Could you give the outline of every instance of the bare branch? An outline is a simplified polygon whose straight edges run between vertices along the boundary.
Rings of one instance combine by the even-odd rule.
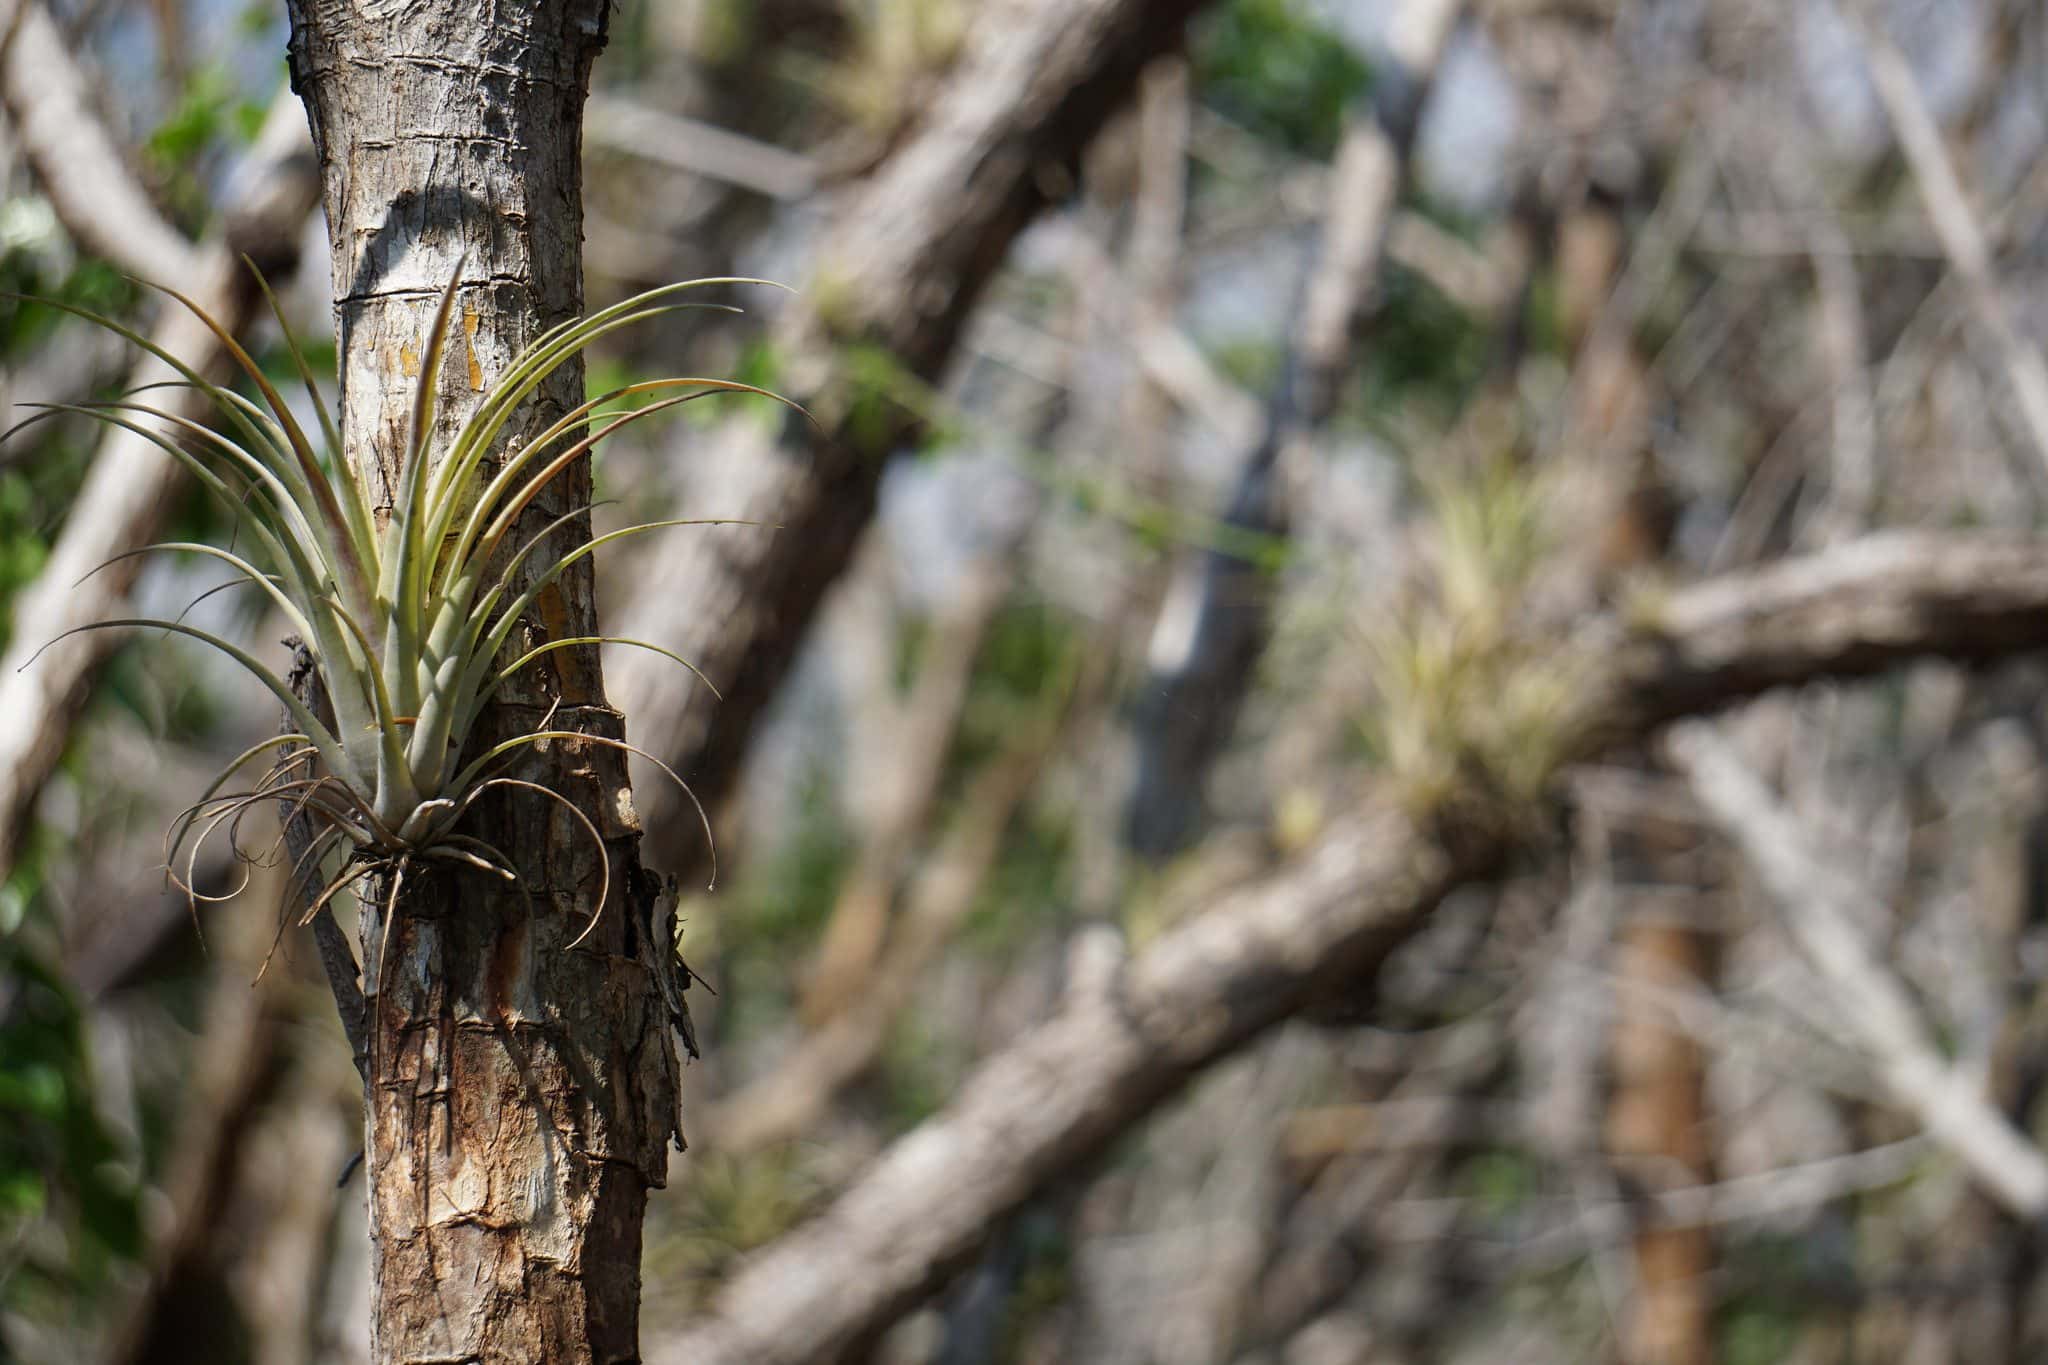
[[[668,168],[719,181],[781,200],[800,199],[817,187],[819,166],[809,157],[722,128],[609,95],[593,93],[586,104],[586,140]]]
[[[87,98],[85,78],[71,58],[66,40],[40,0],[17,0],[13,31],[0,62],[0,94],[17,129],[24,150],[66,230],[81,246],[132,274],[180,287],[205,277],[203,252],[158,213],[147,191],[136,181]]]
[[[1910,1110],[1933,1139],[1953,1151],[1994,1198],[2024,1219],[2048,1212],[2048,1157],[1991,1103],[1978,1083],[1941,1057],[1910,998],[1854,928],[1869,894],[1803,844],[1793,817],[1709,723],[1693,722],[1676,728],[1666,742],[1671,756],[1720,830],[1739,847],[1779,907],[1785,929],[1827,985],[1843,1020],[1898,1103]]]
[[[47,563],[16,601],[12,639],[0,662],[0,873],[10,867],[25,823],[68,738],[70,722],[92,672],[116,641],[106,632],[85,632],[63,640],[25,669],[35,650],[82,625],[118,614],[137,561],[84,577],[117,555],[147,541],[184,477],[179,465],[149,441],[124,429],[107,434]],[[317,201],[318,184],[310,163],[307,131],[297,98],[281,95],[222,215],[222,238],[198,256],[182,287],[232,333],[244,326],[261,300],[230,246],[250,238],[253,221],[302,223]],[[174,306],[163,310],[151,340],[206,373],[224,363],[225,355],[213,333],[187,310]],[[191,390],[170,390],[165,405],[192,421],[209,417],[209,403]],[[166,365],[145,356],[126,378],[130,389],[177,378]]]
[[[773,696],[815,609],[871,516],[883,464],[920,421],[889,392],[857,394],[841,361],[843,345],[868,347],[915,380],[929,382],[951,359],[962,324],[1014,238],[1061,187],[1053,168],[1068,164],[1132,87],[1145,62],[1172,43],[1199,0],[999,0],[981,9],[947,82],[906,141],[839,204],[811,283],[776,331],[786,390],[819,416],[820,432],[792,423],[779,438],[765,438],[751,415],[714,437],[734,481],[722,491],[721,511],[781,528],[778,532],[692,538],[652,566],[626,634],[657,640],[702,667],[728,699],[720,705],[700,690],[677,696],[665,675],[626,655],[613,673],[611,694],[647,748],[681,764],[707,803],[723,798],[760,708]],[[654,834],[670,823],[659,787],[648,787],[644,818]]]
[[[1995,341],[2037,457],[2048,463],[2048,365],[2039,349],[2021,333],[2001,295],[1985,233],[1902,52],[1876,25],[1852,18],[1852,31],[1859,33],[1876,91],[1891,121],[1946,256],[1961,281],[1972,311]]]
[[[1783,925],[1834,996],[1842,1021],[1863,1047],[1890,1093],[1930,1134],[1966,1164],[1980,1183],[2008,1210],[2025,1218],[2048,1212],[2048,1157],[1992,1104],[1976,1081],[1945,1061],[1928,1034],[1908,994],[1866,944],[1854,926],[1871,897],[1838,869],[1827,866],[1802,840],[1795,818],[1708,723],[1696,722],[1677,728],[1667,739],[1668,750],[1715,824],[1741,849],[1780,908]]]
[[[824,1358],[879,1327],[942,1281],[1002,1218],[1056,1176],[1089,1159],[1205,1066],[1336,988],[1367,986],[1386,956],[1418,928],[1449,889],[1495,870],[1513,842],[1504,827],[1452,819],[1479,792],[1455,792],[1419,819],[1377,802],[1335,823],[1296,861],[1221,900],[1131,961],[1108,992],[1073,996],[1056,1018],[976,1069],[944,1112],[894,1145],[822,1216],[760,1255],[715,1298],[703,1325],[649,1359],[671,1362],[798,1362]],[[1882,537],[1677,594],[1656,637],[1631,636],[1611,621],[1561,648],[1582,660],[1588,675],[1561,759],[1575,759],[1686,713],[1731,703],[1766,688],[1828,676],[1863,676],[1925,652],[1953,652],[1979,658],[2037,648],[2048,635],[2048,548],[1930,536]]]

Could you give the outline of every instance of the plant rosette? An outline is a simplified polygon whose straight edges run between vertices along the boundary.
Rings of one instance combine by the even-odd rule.
[[[166,868],[192,905],[225,898],[196,890],[199,852],[223,829],[237,859],[254,862],[238,840],[243,816],[265,802],[284,804],[288,822],[308,817],[317,829],[293,863],[288,888],[305,888],[305,924],[346,888],[388,872],[392,899],[415,860],[461,865],[520,885],[520,874],[506,852],[460,829],[470,808],[489,791],[512,789],[561,804],[602,849],[596,824],[562,794],[501,772],[517,751],[557,740],[600,744],[644,757],[690,795],[688,785],[660,759],[619,739],[552,728],[552,709],[536,728],[470,752],[486,709],[507,681],[556,650],[611,642],[661,653],[712,686],[689,661],[651,642],[601,634],[548,640],[504,660],[521,620],[568,568],[615,540],[671,527],[734,524],[723,518],[665,519],[586,536],[549,560],[540,547],[592,510],[580,505],[515,544],[514,526],[548,486],[604,439],[630,424],[719,392],[758,395],[803,410],[766,389],[730,380],[678,376],[630,383],[582,403],[489,466],[485,463],[514,415],[548,376],[601,337],[671,310],[732,307],[676,300],[706,286],[772,283],[732,276],[660,286],[545,332],[515,359],[442,449],[432,449],[437,387],[461,266],[435,311],[414,390],[396,503],[380,529],[308,366],[267,284],[258,276],[318,421],[326,449],[317,451],[285,400],[226,328],[182,292],[157,286],[210,329],[258,393],[253,399],[216,383],[130,327],[78,305],[50,304],[138,344],[181,376],[160,386],[198,390],[219,416],[219,431],[131,392],[111,401],[49,404],[7,434],[62,413],[81,414],[135,434],[176,458],[227,511],[252,553],[192,541],[144,545],[100,566],[155,552],[209,556],[264,593],[297,635],[332,714],[324,717],[275,670],[225,638],[179,619],[119,618],[76,627],[44,645],[82,631],[149,627],[198,640],[233,659],[279,698],[296,728],[252,746],[228,763],[166,832]],[[272,762],[251,788],[225,791],[238,773],[267,755]],[[598,913],[609,900],[609,862],[602,856]],[[603,411],[623,399],[639,403],[621,414]],[[570,947],[586,938],[600,919],[596,912]]]

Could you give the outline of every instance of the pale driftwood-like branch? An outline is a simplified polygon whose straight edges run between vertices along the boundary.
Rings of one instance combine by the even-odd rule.
[[[1071,999],[1054,1019],[978,1068],[944,1112],[897,1143],[821,1217],[763,1253],[725,1286],[700,1326],[650,1360],[765,1364],[823,1359],[878,1329],[942,1281],[1003,1217],[1051,1180],[1095,1155],[1202,1068],[1339,986],[1366,987],[1389,952],[1411,935],[1452,887],[1495,869],[1513,843],[1506,823],[1452,819],[1483,792],[1457,792],[1421,819],[1379,802],[1336,822],[1295,862],[1220,901],[1131,961],[1106,992]],[[1564,762],[1641,735],[1660,722],[1729,704],[1767,688],[1830,676],[1863,676],[1928,652],[1980,659],[2037,648],[2048,639],[2048,547],[1903,534],[1880,537],[1674,595],[1655,634],[1632,633],[1609,621],[1560,647],[1558,665],[1582,674],[1557,757]]]
[[[911,691],[887,720],[889,762],[864,783],[865,829],[857,855],[827,921],[802,992],[802,1013],[814,1029],[825,1024],[863,994],[890,930],[891,911],[906,862],[929,821],[945,775],[945,764],[965,713],[972,674],[984,637],[1014,582],[1016,561],[1033,518],[1021,518],[961,573],[958,590],[937,618]]]
[[[746,189],[780,200],[799,199],[815,190],[821,173],[813,158],[706,123],[607,94],[593,94],[586,103],[586,141],[672,169]]]
[[[111,558],[148,541],[185,477],[181,468],[151,442],[127,430],[112,430],[102,439],[96,459],[42,571],[16,601],[12,636],[0,664],[0,875],[9,867],[34,802],[60,756],[88,679],[117,639],[106,631],[72,635],[24,667],[37,650],[71,630],[116,615],[140,562],[131,560],[94,573]],[[177,285],[232,333],[242,330],[261,305],[260,294],[234,252],[244,249],[276,273],[290,265],[300,227],[317,202],[318,184],[297,99],[283,94],[228,194],[219,235],[195,255],[199,264]],[[181,306],[166,304],[151,335],[154,343],[205,373],[219,371],[227,357],[213,333]],[[211,405],[201,396],[180,388],[158,399],[187,420],[208,419]],[[129,373],[125,386],[131,390],[178,378],[168,367],[145,355]]]
[[[1904,55],[1877,25],[1852,18],[1853,30],[1860,33],[1873,84],[1891,122],[1946,257],[1961,282],[1972,313],[1993,338],[2036,456],[2048,464],[2048,361],[2037,346],[2022,333],[2004,299],[1993,266],[1987,237]]]
[[[1992,1103],[1979,1082],[1944,1060],[1907,992],[1867,945],[1855,926],[1871,897],[1840,870],[1829,866],[1803,841],[1795,818],[1711,725],[1699,721],[1676,728],[1666,745],[1713,823],[1741,850],[1779,907],[1785,929],[1828,988],[1847,1033],[1857,1041],[1893,1099],[1915,1117],[1930,1136],[1960,1159],[1986,1191],[2010,1212],[2029,1219],[2048,1211],[2048,1156]]]
[[[970,786],[961,802],[962,812],[921,866],[888,943],[859,984],[860,990],[771,1071],[708,1108],[695,1133],[707,1150],[727,1153],[751,1151],[804,1134],[828,1111],[838,1093],[874,1063],[902,1012],[914,1002],[923,970],[959,930],[1001,852],[1005,832],[1035,780],[1051,747],[1048,735],[1036,734],[991,761]]]
[[[949,363],[962,323],[1017,234],[1063,186],[1056,168],[1070,164],[1155,55],[1172,44],[1200,0],[998,0],[981,8],[946,84],[903,144],[837,205],[811,278],[776,330],[782,389],[818,415],[818,429],[792,420],[777,437],[763,437],[755,416],[721,429],[719,512],[780,529],[685,537],[653,565],[622,634],[657,641],[701,667],[725,695],[722,704],[703,688],[678,693],[669,674],[623,653],[612,671],[611,696],[632,724],[635,741],[674,762],[709,804],[725,796],[760,709],[772,698],[823,594],[871,517],[883,464],[919,423],[888,386],[856,392],[841,353],[850,344],[881,352],[913,380],[931,380]],[[657,784],[642,786],[643,813],[652,836],[681,825],[673,799]]]
[[[143,186],[135,179],[88,100],[86,79],[71,57],[70,47],[41,0],[15,0],[0,7],[0,33],[11,23],[12,33],[0,55],[0,93],[28,160],[65,229],[86,250],[137,276],[183,288],[205,276],[204,253],[161,216]]]

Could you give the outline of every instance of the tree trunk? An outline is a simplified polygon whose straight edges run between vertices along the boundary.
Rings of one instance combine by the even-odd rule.
[[[588,835],[559,805],[527,792],[479,812],[477,833],[518,860],[525,890],[464,874],[409,875],[384,924],[381,897],[366,894],[361,939],[370,1018],[367,1132],[375,1362],[637,1361],[639,1262],[646,1190],[663,1182],[676,1113],[676,1061],[657,971],[669,921],[638,861],[639,829],[616,750],[560,743],[527,756],[517,774],[568,796],[602,830],[616,890],[595,933],[573,953],[564,947],[596,911],[601,867]],[[415,0],[402,6],[290,0],[292,83],[305,99],[322,167],[340,348],[341,426],[347,458],[383,515],[399,474],[412,392],[439,291],[460,270],[456,323],[438,379],[437,441],[444,441],[527,342],[581,310],[581,119],[590,66],[606,39],[607,0],[539,0],[506,7],[480,0]],[[481,727],[484,741],[529,731],[556,704],[549,728],[620,737],[592,651],[559,651],[507,693]],[[588,560],[541,599],[527,640],[596,632]],[[506,440],[519,441],[583,398],[582,365],[559,369],[512,424]],[[556,480],[512,542],[589,499],[587,466]]]

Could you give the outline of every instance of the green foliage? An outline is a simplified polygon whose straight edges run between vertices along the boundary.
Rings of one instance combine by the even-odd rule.
[[[1297,153],[1323,159],[1334,153],[1347,111],[1371,88],[1371,69],[1342,39],[1313,20],[1300,0],[1229,0],[1198,25],[1193,50],[1197,85],[1205,102],[1227,117]]]
[[[864,0],[844,8],[849,30],[843,55],[830,63],[791,58],[796,71],[807,75],[848,117],[871,134],[880,135],[899,124],[913,110],[910,103],[928,77],[943,69],[952,59],[964,39],[972,8],[960,0]]]
[[[1720,1357],[1728,1365],[1775,1365],[1792,1357],[1804,1325],[1805,1315],[1788,1305],[1740,1304],[1726,1312],[1719,1333],[1721,1345]]]
[[[1371,342],[1361,347],[1354,390],[1369,420],[1418,401],[1446,419],[1457,411],[1472,391],[1486,364],[1489,333],[1480,323],[1414,273],[1390,264],[1381,273],[1383,291],[1373,318]]]
[[[245,39],[258,39],[270,34],[279,21],[279,13],[270,0],[247,0],[235,17],[234,28],[237,35]]]
[[[1058,468],[1048,461],[1033,471],[1059,491],[1077,512],[1120,522],[1139,548],[1160,556],[1188,549],[1213,550],[1231,555],[1269,573],[1283,568],[1296,549],[1286,537],[1230,525],[1215,515],[1185,510],[1167,501],[1143,494],[1113,472],[1091,473]]]
[[[1515,628],[1525,590],[1546,545],[1543,488],[1505,455],[1498,455],[1474,478],[1437,477],[1426,490],[1434,511],[1429,578],[1397,612],[1365,630],[1366,666],[1375,684],[1378,704],[1364,720],[1369,751],[1417,813],[1439,811],[1448,798],[1487,803],[1483,818],[1510,818],[1515,811],[1531,811],[1568,743],[1571,704],[1582,681],[1539,640],[1527,638]]]
[[[621,360],[607,357],[589,360],[586,371],[585,397],[593,403],[592,414],[599,417],[611,417],[635,411],[657,400],[657,394],[637,390],[633,387],[648,376]]]
[[[1508,1148],[1496,1148],[1476,1153],[1462,1163],[1457,1173],[1456,1182],[1464,1196],[1472,1200],[1484,1217],[1497,1218],[1511,1215],[1537,1193],[1541,1184],[1541,1168],[1528,1153]]]
[[[1219,371],[1240,388],[1253,393],[1268,392],[1280,379],[1285,361],[1285,349],[1270,339],[1240,339],[1218,345],[1209,349],[1209,357]]]
[[[47,520],[42,499],[38,495],[33,472],[10,469],[0,473],[0,596],[10,599],[39,572],[48,555]]]
[[[1075,1269],[1065,1222],[1049,1209],[1031,1208],[1018,1215],[1018,1225],[1013,1233],[1023,1265],[1005,1309],[995,1359],[1001,1363],[1023,1360],[1033,1326],[1071,1301]]]
[[[823,1195],[823,1184],[807,1166],[803,1150],[784,1146],[741,1157],[714,1151],[691,1154],[689,1178],[680,1183],[676,1231],[651,1241],[648,1252],[648,1279],[665,1287],[664,1301],[678,1296],[694,1309],[748,1252],[771,1241],[795,1225]],[[649,1302],[650,1310],[657,1316],[673,1304]]]
[[[926,453],[956,443],[960,436],[950,410],[936,390],[887,349],[865,342],[848,342],[840,345],[840,373],[845,386],[846,428],[855,447],[878,458],[894,453],[893,446],[912,422],[923,427],[922,448]]]
[[[887,1106],[886,1125],[891,1133],[903,1134],[936,1114],[951,1096],[959,1071],[955,1046],[932,1030],[932,1020],[924,1013],[914,1010],[901,1013],[892,1024],[879,1059],[880,1089]]]
[[[1072,812],[1050,812],[1028,807],[1016,821],[977,897],[965,931],[969,943],[991,958],[1007,956],[1067,908],[1066,883],[1074,846]]]
[[[75,423],[45,427],[33,451],[21,447],[0,466],[0,603],[7,603],[41,571],[58,527],[74,504],[90,461],[92,443]],[[137,292],[133,284],[99,261],[85,260],[52,279],[48,260],[27,249],[0,254],[0,289],[44,290],[55,303],[0,297],[0,363],[18,360],[48,343],[66,317],[62,304],[118,312],[131,308]],[[11,623],[0,618],[0,648],[11,633]]]
[[[139,1255],[142,1234],[136,1190],[119,1162],[121,1154],[94,1110],[83,1022],[78,1005],[56,968],[31,948],[24,935],[11,931],[0,935],[0,1287],[0,1305],[18,1307],[25,1295],[42,1292],[63,1296],[100,1287],[113,1263]],[[48,1221],[63,1225],[69,1263],[51,1260],[43,1240],[33,1236],[34,1225]],[[4,893],[8,903],[19,907],[21,872]]]
[[[222,68],[210,65],[197,68],[189,78],[175,105],[144,142],[144,153],[160,170],[168,172],[183,168],[218,141],[227,140],[245,144],[253,138],[266,112],[262,104],[238,97],[234,83]]]
[[[1027,729],[1044,723],[1048,706],[1058,705],[1078,663],[1081,639],[1072,619],[1043,600],[1020,600],[1004,605],[989,624],[976,659],[954,745],[947,789],[957,794],[969,774],[1005,751]]]
[[[717,1027],[728,1037],[745,1038],[774,1028],[795,1004],[796,975],[791,966],[812,950],[832,912],[857,850],[855,832],[848,826],[829,765],[818,759],[795,780],[793,816],[782,839],[738,870],[720,913],[709,918],[704,931],[715,939],[722,1006]],[[693,961],[706,950],[693,947]]]
[[[786,358],[781,348],[770,339],[760,338],[751,341],[743,347],[733,377],[739,382],[768,390],[779,390],[783,385]]]
[[[130,312],[141,297],[141,288],[113,267],[95,259],[82,260],[57,279],[49,276],[46,263],[35,252],[23,250],[0,254],[0,359],[15,360],[44,345],[71,310],[82,309],[115,317]]]
[[[1560,294],[1561,282],[1555,269],[1540,269],[1531,276],[1521,319],[1528,349],[1530,353],[1563,358],[1568,348]]]
[[[736,913],[727,917],[746,934],[745,942],[734,946],[762,953],[782,963],[815,939],[829,917],[855,853],[856,837],[843,818],[836,792],[821,767],[808,773],[799,783],[795,825],[784,846],[750,870],[736,894]]]
[[[103,707],[134,716],[159,743],[198,743],[215,734],[224,716],[221,700],[212,688],[198,684],[194,673],[164,666],[163,660],[152,659],[141,641],[133,641],[114,651],[103,667],[93,697],[94,708]],[[90,773],[81,771],[76,774],[83,781],[99,785]],[[245,610],[257,610],[255,604],[245,604]]]
[[[224,65],[209,63],[193,70],[169,112],[144,141],[143,157],[177,215],[193,223],[204,218],[210,206],[202,169],[210,155],[222,148],[245,146],[253,140],[267,114],[267,103],[243,97]]]

